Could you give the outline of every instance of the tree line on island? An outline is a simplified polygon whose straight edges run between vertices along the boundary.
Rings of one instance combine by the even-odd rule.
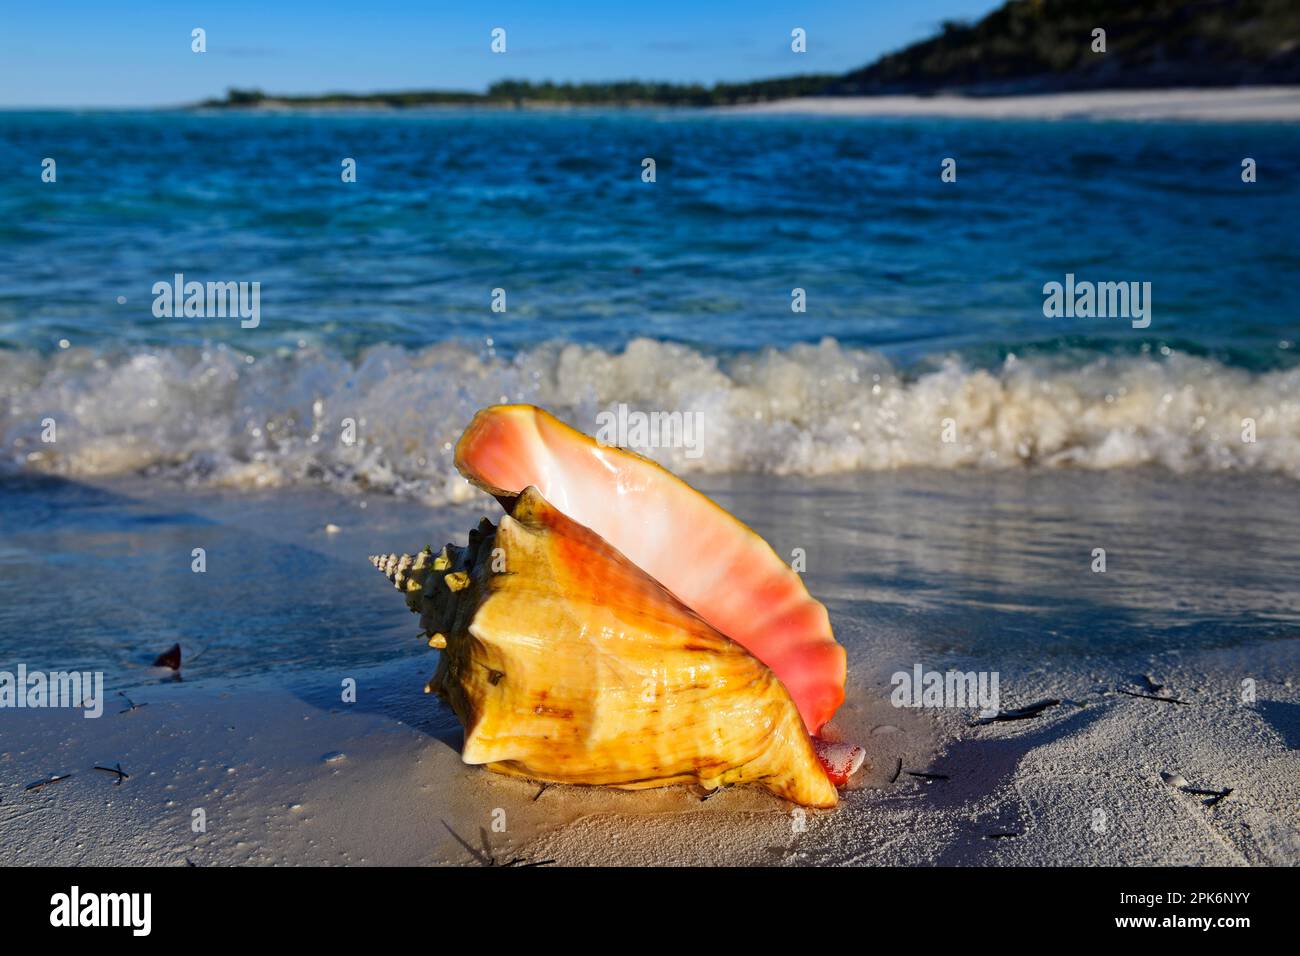
[[[255,89],[230,89],[225,97],[198,104],[207,108],[376,106],[394,108],[470,105],[512,107],[543,106],[724,106],[810,96],[959,93],[981,95],[1103,89],[1282,84],[1300,83],[1300,4],[1293,0],[1010,0],[975,23],[944,22],[936,35],[846,74],[814,74],[711,85],[637,81],[562,83],[507,79],[491,84],[485,93],[434,90],[306,95],[271,95]],[[1095,30],[1105,30],[1100,52]]]

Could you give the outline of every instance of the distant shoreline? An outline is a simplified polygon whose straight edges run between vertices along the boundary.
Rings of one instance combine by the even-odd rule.
[[[978,96],[955,94],[920,95],[810,96],[731,105],[695,106],[648,103],[600,104],[596,103],[528,102],[430,103],[398,107],[381,101],[306,102],[268,98],[260,102],[234,106],[204,104],[181,108],[188,112],[213,113],[415,113],[461,111],[550,113],[602,111],[673,111],[725,115],[760,115],[1037,120],[1142,120],[1238,122],[1300,122],[1300,86],[1117,90]]]

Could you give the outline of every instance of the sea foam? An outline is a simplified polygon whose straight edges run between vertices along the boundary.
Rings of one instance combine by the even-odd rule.
[[[473,494],[451,465],[454,441],[477,408],[502,401],[541,404],[588,434],[596,433],[600,413],[624,404],[633,410],[699,413],[702,429],[697,456],[680,447],[646,448],[647,454],[681,473],[747,471],[802,475],[911,467],[954,468],[1067,467],[1105,469],[1151,464],[1178,471],[1227,470],[1270,471],[1300,478],[1300,369],[1251,372],[1190,355],[1094,355],[1081,361],[1010,357],[994,368],[974,368],[955,358],[935,360],[920,371],[904,371],[877,352],[847,348],[834,341],[718,357],[681,345],[640,338],[618,353],[572,344],[542,345],[508,358],[460,344],[435,344],[416,351],[376,346],[351,359],[310,346],[255,358],[225,346],[98,353],[74,348],[48,356],[18,352],[0,353],[0,428],[5,466],[77,477],[159,472],[196,483],[242,488],[304,484],[387,491],[442,502],[469,499]],[[56,422],[55,442],[42,442],[42,422]],[[345,443],[346,419],[355,423],[355,442]],[[1252,419],[1255,441],[1246,440]]]

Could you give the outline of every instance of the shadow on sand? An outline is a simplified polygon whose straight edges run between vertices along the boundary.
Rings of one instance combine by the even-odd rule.
[[[1286,747],[1293,750],[1300,748],[1300,704],[1277,701],[1259,701],[1257,707],[1264,720],[1281,736]]]

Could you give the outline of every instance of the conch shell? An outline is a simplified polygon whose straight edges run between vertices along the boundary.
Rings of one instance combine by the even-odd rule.
[[[843,702],[846,673],[845,649],[835,641],[826,608],[810,596],[802,580],[757,533],[662,466],[633,452],[601,444],[534,405],[498,405],[478,411],[455,448],[455,465],[470,481],[508,505],[509,499],[531,484],[567,516],[600,535],[717,630],[744,646],[775,672],[795,700],[809,734],[817,735]],[[861,749],[851,760],[862,763]]]
[[[370,559],[405,595],[433,646],[443,648],[438,668],[428,687],[449,703],[466,730],[462,760],[499,772],[538,780],[637,789],[693,782],[708,788],[753,782],[788,800],[811,807],[834,807],[838,793],[818,758],[790,692],[765,663],[705,621],[605,539],[554,507],[531,485],[509,500],[509,512],[495,527],[485,518],[464,548],[449,545],[437,554],[376,556]]]

